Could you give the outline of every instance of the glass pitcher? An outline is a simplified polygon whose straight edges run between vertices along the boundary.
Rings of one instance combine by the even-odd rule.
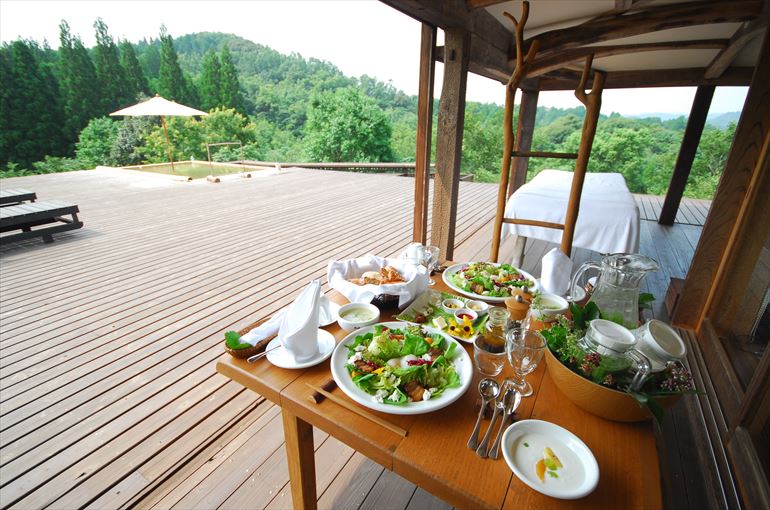
[[[570,294],[575,297],[581,276],[589,269],[596,269],[600,272],[589,302],[595,302],[605,318],[621,321],[628,329],[635,329],[639,323],[638,301],[642,279],[647,273],[659,270],[659,264],[654,260],[644,255],[616,253],[604,255],[600,263],[590,261],[583,264],[574,275],[570,287]]]

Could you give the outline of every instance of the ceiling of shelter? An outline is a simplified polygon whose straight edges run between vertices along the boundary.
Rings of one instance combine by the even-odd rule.
[[[688,26],[656,31],[628,37],[616,38],[587,45],[592,46],[635,45],[654,43],[692,41],[713,41],[715,48],[703,48],[673,49],[647,50],[610,56],[595,56],[593,64],[594,69],[610,72],[617,71],[694,68],[706,68],[723,48],[727,47],[730,39],[746,22],[728,22]],[[571,27],[590,22],[603,15],[623,15],[617,11],[616,5],[630,5],[626,15],[634,12],[638,9],[653,9],[668,5],[688,3],[708,4],[709,0],[659,0],[627,2],[617,2],[613,0],[531,0],[529,16],[525,26],[524,37],[525,41],[547,32]],[[522,8],[522,0],[494,3],[483,8],[497,19],[505,27],[513,33],[513,25],[502,13],[507,12],[520,19]],[[734,58],[731,65],[754,66],[759,54],[761,38],[755,36]],[[471,9],[476,2],[469,0],[468,5]],[[494,0],[480,1],[488,4]]]
[[[770,0],[530,0],[528,17],[523,35],[525,52],[534,39],[540,40],[540,49],[529,67],[524,86],[534,87],[536,82],[542,91],[574,88],[586,56],[594,54],[593,69],[608,72],[606,88],[649,86],[688,86],[704,84],[731,85],[747,85],[757,60],[770,15]],[[514,67],[516,54],[512,23],[503,13],[508,12],[520,20],[523,0],[380,0],[408,15],[441,29],[458,28],[467,30],[471,35],[469,71],[506,83]],[[437,48],[437,59],[443,59],[443,48]]]

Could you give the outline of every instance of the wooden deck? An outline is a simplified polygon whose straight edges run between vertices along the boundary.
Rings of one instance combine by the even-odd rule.
[[[214,372],[214,361],[221,353],[222,332],[238,328],[280,310],[309,279],[324,278],[327,260],[370,253],[395,255],[410,241],[413,179],[393,176],[292,169],[279,174],[224,181],[220,184],[176,182],[166,176],[100,170],[9,179],[1,185],[34,189],[40,199],[56,198],[79,204],[85,228],[60,234],[51,246],[34,239],[0,247],[0,508],[55,508],[286,508],[291,507],[279,409]],[[317,482],[320,508],[443,508],[447,505],[320,431],[316,431]],[[701,228],[683,223],[667,228],[643,220],[641,250],[661,261],[664,270],[648,278],[645,286],[659,297],[653,315],[665,316],[662,300],[670,276],[684,277]],[[463,182],[460,186],[456,260],[487,259],[497,186]],[[539,275],[539,260],[550,245],[532,241],[527,248],[524,268]],[[599,255],[578,249],[574,256],[579,262]],[[681,465],[670,476],[683,478]]]

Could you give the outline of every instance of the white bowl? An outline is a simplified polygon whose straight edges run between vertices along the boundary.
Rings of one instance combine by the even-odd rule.
[[[542,321],[552,321],[559,315],[565,315],[569,308],[569,304],[567,300],[555,294],[542,293],[540,296],[540,306],[543,308],[530,307],[530,313],[533,318]]]
[[[338,323],[343,330],[350,332],[363,327],[369,326],[378,322],[380,317],[380,310],[375,306],[368,303],[350,303],[341,307],[338,312]],[[351,312],[357,310],[366,311],[370,313],[371,317],[367,319],[359,319],[351,317],[344,317]]]
[[[675,330],[665,323],[659,320],[652,319],[633,332],[638,340],[636,348],[648,357],[652,366],[652,371],[657,372],[664,370],[667,361],[682,359],[686,354],[686,347],[682,339]]]
[[[480,316],[486,314],[491,305],[479,300],[470,300],[465,303],[465,307],[476,312]]]
[[[462,315],[467,315],[471,317],[471,321],[475,321],[479,317],[478,313],[473,310],[466,308],[462,308],[454,311],[454,315],[459,324],[463,321]]]
[[[445,299],[442,303],[442,307],[447,313],[452,314],[457,310],[465,308],[465,304],[462,300],[458,299]]]

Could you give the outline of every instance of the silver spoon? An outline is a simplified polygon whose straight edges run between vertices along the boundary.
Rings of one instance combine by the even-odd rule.
[[[508,389],[503,396],[495,402],[495,409],[488,428],[480,445],[476,451],[477,455],[483,458],[487,457],[489,442],[491,438],[495,422],[498,416],[504,409],[504,403],[507,398],[509,393],[513,391],[512,389]]]
[[[505,400],[505,413],[503,416],[500,428],[498,434],[491,450],[489,453],[489,457],[493,459],[497,459],[502,435],[504,431],[507,427],[507,423],[513,416],[520,404],[522,399],[521,393],[514,389],[512,395],[510,392],[506,392],[506,397],[511,396]]]
[[[283,345],[279,344],[275,346],[260,353],[247,358],[247,363],[252,363],[264,357],[270,352],[279,348]]]
[[[470,449],[476,450],[478,446],[478,434],[483,415],[487,405],[490,401],[495,399],[499,393],[499,384],[494,379],[486,378],[480,381],[478,389],[483,400],[475,426],[467,444]]]

